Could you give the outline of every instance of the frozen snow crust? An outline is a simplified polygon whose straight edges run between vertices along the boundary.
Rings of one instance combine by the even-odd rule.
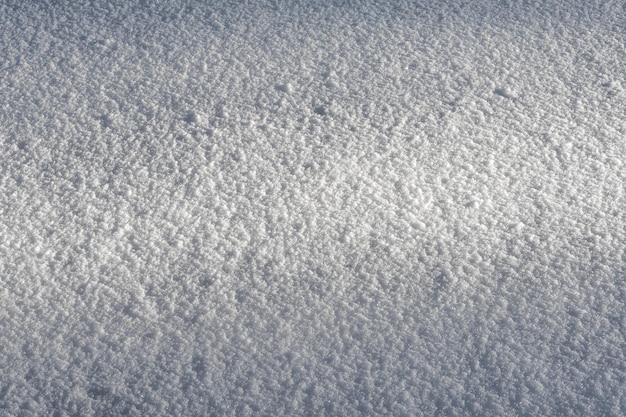
[[[623,1],[334,2],[68,1],[0,1],[0,416],[432,416],[618,416],[626,414],[626,196],[626,37]]]

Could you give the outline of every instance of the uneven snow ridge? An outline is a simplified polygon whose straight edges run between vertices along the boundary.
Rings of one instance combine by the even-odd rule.
[[[332,1],[86,1],[2,0],[0,10],[0,416],[620,416],[626,414],[626,11],[622,1]]]

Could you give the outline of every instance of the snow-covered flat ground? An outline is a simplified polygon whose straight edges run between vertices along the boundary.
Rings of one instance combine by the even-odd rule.
[[[626,8],[623,1],[256,1],[142,0],[138,1],[0,0],[0,416],[623,416],[626,412]]]

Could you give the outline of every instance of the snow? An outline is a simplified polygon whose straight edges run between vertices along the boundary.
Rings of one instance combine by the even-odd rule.
[[[391,415],[395,416],[622,415],[626,414],[626,89],[626,10],[620,1],[475,2],[375,1],[82,1],[0,1],[0,416],[201,415],[205,416]]]

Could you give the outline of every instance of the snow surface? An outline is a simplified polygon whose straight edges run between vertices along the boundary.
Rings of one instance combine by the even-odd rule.
[[[88,1],[0,0],[0,416],[377,416],[595,416],[626,415],[626,8],[623,1],[230,1]]]

